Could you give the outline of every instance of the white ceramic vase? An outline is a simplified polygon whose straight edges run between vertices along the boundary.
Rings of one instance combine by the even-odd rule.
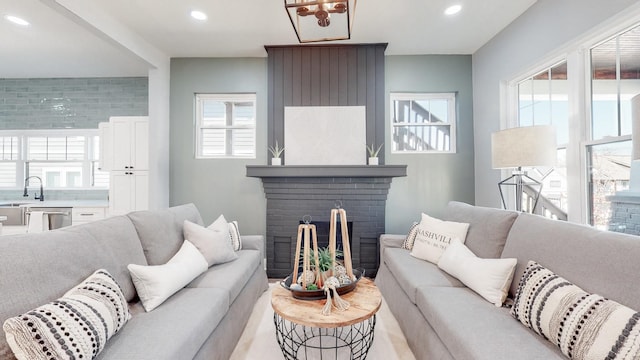
[[[378,162],[379,158],[377,157],[369,157],[368,160],[368,164],[371,165],[377,165],[380,163]]]
[[[275,158],[271,158],[271,165],[275,166],[279,166],[282,165],[282,159],[278,157],[273,157]]]

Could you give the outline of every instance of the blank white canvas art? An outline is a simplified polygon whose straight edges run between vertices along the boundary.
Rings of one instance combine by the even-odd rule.
[[[305,106],[303,107],[285,107],[284,117],[285,165],[366,165],[366,108],[362,106]]]

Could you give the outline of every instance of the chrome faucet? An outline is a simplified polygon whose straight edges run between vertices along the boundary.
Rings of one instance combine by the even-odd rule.
[[[44,201],[43,183],[41,178],[37,176],[30,176],[25,179],[25,181],[23,197],[28,197],[28,191],[29,179],[34,178],[38,179],[40,183],[40,195],[38,196],[33,195],[36,200]]]

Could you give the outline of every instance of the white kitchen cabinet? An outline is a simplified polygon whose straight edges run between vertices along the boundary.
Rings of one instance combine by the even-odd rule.
[[[149,170],[149,142],[148,117],[110,117],[110,132],[112,148],[112,166],[111,170]]]
[[[125,214],[132,211],[143,210],[147,210],[149,202],[148,175],[148,171],[127,171],[113,170],[110,175],[109,204],[109,216]]]
[[[112,170],[113,164],[113,143],[112,134],[111,123],[108,122],[98,123],[99,135],[99,143],[100,147],[99,156],[99,170],[104,171],[108,171]]]
[[[72,225],[76,225],[90,222],[106,218],[106,207],[72,207]]]

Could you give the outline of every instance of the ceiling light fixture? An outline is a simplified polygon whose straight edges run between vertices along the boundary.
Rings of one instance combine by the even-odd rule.
[[[346,40],[351,38],[351,30],[354,18],[356,4],[357,0],[319,0],[315,1],[307,0],[284,0],[286,10],[299,42],[302,43],[339,40]]]
[[[5,19],[15,24],[22,26],[27,26],[31,24],[27,21],[19,17],[11,15],[4,15]]]
[[[204,12],[197,10],[193,10],[190,14],[192,18],[202,21],[206,20],[208,18],[206,14]]]
[[[443,12],[447,15],[452,15],[456,14],[461,11],[462,7],[461,5],[453,5],[449,7]]]

